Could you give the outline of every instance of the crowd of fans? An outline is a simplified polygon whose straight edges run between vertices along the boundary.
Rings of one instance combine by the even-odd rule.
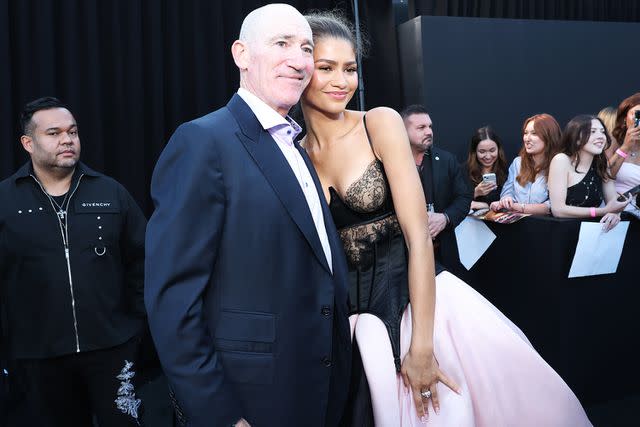
[[[640,93],[636,93],[622,101],[617,109],[606,107],[596,116],[580,115],[570,120],[562,131],[557,121],[550,114],[538,114],[526,119],[522,128],[523,144],[517,156],[508,167],[500,138],[490,126],[481,127],[472,136],[466,165],[467,177],[473,190],[472,210],[487,209],[538,215],[551,214],[556,217],[569,218],[599,218],[607,230],[613,228],[620,220],[623,211],[640,218],[636,195],[640,180]]]

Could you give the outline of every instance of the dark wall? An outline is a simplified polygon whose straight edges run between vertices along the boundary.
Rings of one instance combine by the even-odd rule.
[[[484,0],[403,0],[408,2],[409,18],[423,15],[442,16],[473,17],[524,19],[588,20],[593,21],[611,21],[634,22],[640,21],[640,2],[625,0]]]
[[[505,144],[508,157],[514,158],[521,144],[521,129],[524,119],[534,114],[544,112],[552,114],[563,127],[570,118],[581,113],[596,113],[604,106],[617,106],[622,99],[640,90],[639,80],[631,70],[640,70],[640,56],[631,54],[631,43],[640,33],[640,24],[631,23],[523,20],[421,16],[401,25],[399,31],[401,65],[405,87],[405,102],[410,103],[424,103],[430,112],[434,125],[435,144],[454,152],[461,161],[465,159],[471,134],[479,127],[489,123],[495,128]]]

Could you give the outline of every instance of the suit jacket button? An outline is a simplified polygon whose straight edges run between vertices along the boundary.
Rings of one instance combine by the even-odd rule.
[[[321,314],[325,316],[329,316],[331,313],[331,307],[327,305],[323,305],[321,310]]]
[[[323,363],[325,367],[329,368],[333,365],[332,364],[331,360],[327,357],[326,356],[322,358],[322,363]]]

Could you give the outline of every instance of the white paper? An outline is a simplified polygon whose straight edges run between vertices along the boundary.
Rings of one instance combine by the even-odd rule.
[[[625,239],[629,225],[629,221],[621,221],[618,225],[608,232],[604,232],[601,223],[587,222],[582,222],[580,227],[579,238],[571,267],[568,276],[569,278],[603,274],[615,273],[621,256]]]
[[[466,217],[455,229],[455,233],[458,247],[459,257],[462,264],[469,271],[472,267],[485,252],[496,238],[496,236],[482,220],[470,217]]]

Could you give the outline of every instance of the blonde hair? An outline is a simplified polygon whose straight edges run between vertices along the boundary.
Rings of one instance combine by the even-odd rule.
[[[597,116],[603,123],[607,131],[611,135],[616,125],[616,121],[617,109],[611,106],[607,106],[602,109],[597,115]]]

